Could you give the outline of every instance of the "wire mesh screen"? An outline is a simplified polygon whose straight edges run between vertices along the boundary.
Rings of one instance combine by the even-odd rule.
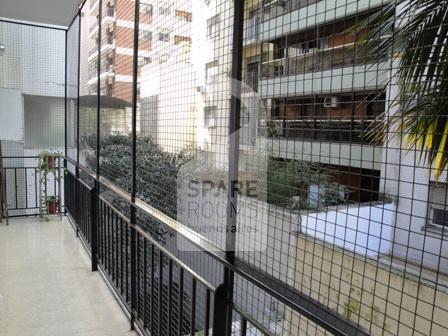
[[[64,152],[64,128],[65,64],[64,57],[65,31],[61,29],[49,28],[5,21],[0,20],[0,143],[4,174],[0,174],[4,179],[6,200],[9,216],[15,216],[34,215],[39,213],[40,196],[40,179],[37,155],[43,151]],[[56,181],[52,178],[48,185],[48,196],[53,197],[57,195]]]
[[[43,149],[50,149],[62,151],[64,147],[64,88],[65,84],[64,75],[64,52],[65,34],[64,30],[41,27],[36,27],[18,23],[0,21],[0,42],[2,46],[2,53],[0,57],[0,85],[2,105],[1,116],[4,121],[1,125],[0,139],[4,141],[3,155],[33,156]]]
[[[78,132],[79,136],[79,163],[93,172],[97,171],[97,161],[96,157],[97,153],[98,120],[98,76],[99,48],[101,48],[100,37],[100,24],[98,12],[99,1],[88,0],[84,4],[80,12],[81,17],[80,24],[79,83],[79,128]]]
[[[134,23],[135,1],[101,1],[101,56],[99,57],[100,99],[100,174],[123,189],[130,191],[132,186],[132,150],[131,146],[132,142],[132,97],[133,69],[134,39]]]
[[[79,61],[80,23],[80,17],[78,14],[67,31],[66,39],[67,55],[66,61],[67,83],[66,117],[67,121],[66,136],[67,141],[66,145],[67,151],[67,156],[72,160],[77,161],[78,155],[78,111],[79,75]],[[74,166],[69,163],[68,167],[73,173]]]
[[[243,334],[310,335],[330,334],[328,325],[310,315],[329,321],[342,321],[364,335],[446,335],[448,257],[447,253],[446,122],[443,69],[446,61],[445,2],[416,2],[376,0],[323,0],[245,1],[243,14],[237,12],[233,1],[87,1],[81,11],[79,126],[80,163],[95,172],[98,157],[100,175],[125,191],[135,193],[138,209],[135,222],[156,240],[213,285],[220,284],[224,268],[193,246],[200,244],[220,252],[232,245],[236,260],[255,274],[261,274],[272,289],[292,295],[288,303],[240,276],[235,278],[233,329]],[[138,297],[141,303],[154,290],[164,297],[163,280],[160,288],[143,286],[146,291]],[[206,327],[205,319],[194,327],[199,331]],[[147,325],[153,321],[146,313],[142,318]],[[136,139],[135,158],[132,145],[133,135]],[[422,22],[422,12],[431,19]],[[131,124],[135,110],[136,128]],[[149,252],[142,248],[142,259]]]

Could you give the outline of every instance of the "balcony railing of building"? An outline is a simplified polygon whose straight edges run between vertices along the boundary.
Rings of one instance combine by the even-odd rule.
[[[267,61],[262,63],[262,78],[270,78],[282,76],[300,75],[311,72],[322,71],[363,64],[370,63],[378,63],[386,60],[386,55],[378,55],[374,58],[369,58],[359,53],[353,43],[351,43],[305,53],[298,55],[290,55],[286,57]]]
[[[107,26],[106,24],[111,22],[112,21],[116,18],[116,13],[115,9],[113,5],[106,5],[102,10],[102,20],[104,24],[105,28]],[[95,20],[89,28],[89,34],[91,34],[99,28],[99,15],[97,15]]]
[[[375,116],[394,112],[395,86],[369,87],[364,79],[357,89],[319,86],[336,73],[369,71],[369,65],[383,58],[367,59],[351,44],[327,47],[356,40],[340,32],[367,16],[352,16],[349,22],[334,20],[306,31],[288,30],[287,16],[264,25],[255,11],[246,36],[256,36],[261,28],[277,32],[259,45],[244,45],[244,1],[236,0],[212,10],[207,1],[193,2],[193,13],[184,20],[164,20],[172,33],[191,25],[205,27],[191,32],[191,62],[171,62],[172,44],[164,43],[153,50],[148,48],[148,26],[139,19],[139,1],[120,2],[128,22],[111,35],[102,32],[103,41],[86,55],[96,38],[82,33],[92,27],[87,1],[65,34],[65,100],[58,94],[61,115],[65,112],[65,164],[63,209],[88,252],[92,270],[101,272],[130,320],[130,325],[145,335],[178,336],[291,335],[347,335],[446,334],[447,291],[446,214],[446,188],[434,184],[406,149],[387,139],[384,144],[370,144],[364,136]],[[219,204],[219,229],[229,230],[266,225],[267,251],[243,251],[217,245],[201,231],[218,217],[185,218],[181,212],[182,185],[189,182],[188,168],[199,175],[199,182],[210,184],[224,177],[224,183],[263,181],[259,197],[224,191]],[[4,167],[11,215],[37,214],[36,165],[16,157]],[[266,1],[266,20],[316,2],[312,1]],[[112,62],[120,73],[114,82],[106,80],[114,43],[112,36],[126,39]],[[97,29],[110,20],[106,0],[93,1],[103,12]],[[208,211],[207,191],[189,199]],[[207,37],[207,21],[213,25],[215,43],[212,52]],[[315,71],[329,71],[323,74],[292,77]],[[236,200],[241,205],[235,217],[232,211]],[[152,13],[165,18],[169,9]],[[247,84],[239,100],[241,79]],[[35,98],[26,97],[25,106],[31,106]],[[291,76],[270,81],[260,80],[279,76]],[[211,84],[205,91],[197,82]],[[275,94],[261,90],[271,85]],[[259,242],[249,234],[249,245]],[[338,38],[318,38],[336,33]],[[310,88],[300,87],[309,79]],[[310,21],[319,14],[311,12]],[[375,99],[383,102],[372,106]]]
[[[278,137],[288,139],[313,140],[318,141],[341,142],[367,144],[371,143],[371,135],[369,139],[369,131],[373,123],[377,121],[373,119],[366,119],[362,120],[339,118],[301,118],[299,119],[282,119],[260,120],[259,134],[269,137]]]
[[[34,156],[3,156],[3,167],[5,182],[6,180],[4,192],[8,206],[8,211],[9,217],[31,216],[35,216],[39,214],[41,191],[41,182],[44,173],[39,166],[39,158]],[[48,198],[57,196],[58,188],[58,183],[54,176],[49,176],[46,186],[46,192]],[[55,169],[62,169],[62,167],[55,166]],[[60,211],[60,207],[54,209]]]
[[[161,335],[208,335],[231,335],[222,333],[225,328],[222,313],[227,309],[232,309],[235,318],[232,329],[241,335],[265,334],[272,335],[271,331],[262,323],[245,311],[236,300],[226,297],[226,288],[221,285],[217,287],[197,273],[152,236],[141,224],[134,224],[125,207],[131,207],[132,211],[146,211],[143,207],[133,202],[127,193],[103,179],[98,180],[90,171],[76,165],[75,161],[67,158],[67,164],[71,167],[65,177],[65,209],[77,233],[90,254],[92,271],[100,270],[105,276],[124,307],[131,317],[131,323],[145,333]],[[204,256],[213,260],[224,273],[232,271],[242,281],[267,295],[277,299],[294,310],[298,309],[301,313],[336,335],[367,335],[363,332],[348,322],[338,321],[335,314],[326,310],[320,311],[320,305],[291,288],[247,264],[239,262],[237,266],[230,263],[221,253],[216,252],[199,242],[190,241]],[[148,221],[158,220],[148,213]],[[107,192],[98,193],[98,186]],[[304,303],[306,299],[306,309],[300,308]],[[123,200],[116,204],[118,198]]]
[[[248,86],[246,87],[245,87],[242,89],[246,91],[249,90],[258,91],[258,85],[259,77],[257,72],[247,72],[244,77],[243,79],[245,84]]]
[[[265,2],[261,10],[261,15],[263,22],[274,18],[288,13],[296,10],[316,3],[323,0],[270,0]]]

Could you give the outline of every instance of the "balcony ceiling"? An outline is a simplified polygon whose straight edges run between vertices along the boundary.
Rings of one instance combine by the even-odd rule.
[[[0,0],[0,17],[17,20],[28,21],[50,25],[67,26],[70,24],[71,20],[77,11],[78,7],[82,0]]]

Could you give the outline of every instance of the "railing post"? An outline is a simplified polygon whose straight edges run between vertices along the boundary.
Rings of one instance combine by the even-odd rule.
[[[131,330],[135,330],[135,321],[137,302],[137,264],[136,266],[137,256],[136,243],[137,237],[136,230],[132,223],[135,223],[135,209],[133,206],[131,209],[131,229],[130,236],[131,270],[130,268],[131,274],[131,310],[130,314],[131,318]]]
[[[241,107],[241,91],[243,46],[244,14],[244,0],[234,0],[233,25],[232,51],[231,88],[231,94],[229,124],[228,128],[229,146],[228,160],[229,160],[227,207],[226,217],[225,255],[228,262],[233,264],[235,260],[237,213],[237,194],[231,187],[238,181],[239,173],[238,169],[239,163],[239,138]],[[225,266],[223,284],[219,286],[216,295],[215,307],[215,312],[213,324],[213,335],[231,336],[232,332],[232,326],[234,275],[233,271]]]
[[[214,297],[213,322],[213,336],[230,336],[227,332],[228,320],[228,314],[222,314],[232,309],[229,301],[228,300],[228,294],[229,290],[225,284],[221,284],[221,285],[217,287]]]
[[[74,216],[76,229],[76,237],[79,237],[80,214],[80,194],[79,181],[73,178],[72,177],[73,185],[75,208],[72,215]]]
[[[97,183],[95,183],[95,188],[92,189],[90,193],[91,221],[91,266],[92,272],[98,271],[98,213],[98,192]]]
[[[137,110],[138,88],[138,84],[137,80],[138,74],[138,60],[139,38],[140,6],[140,1],[136,0],[135,3],[134,21],[133,62],[132,102],[132,181],[131,202],[133,203],[130,210],[131,238],[130,246],[131,248],[131,329],[135,330],[135,323],[137,304],[137,248],[137,233],[135,227],[136,223],[136,213],[135,202],[137,189],[136,176],[137,124]]]

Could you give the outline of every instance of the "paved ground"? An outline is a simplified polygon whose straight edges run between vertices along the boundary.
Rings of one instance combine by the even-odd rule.
[[[0,336],[19,335],[23,336],[72,335],[90,335],[94,336],[113,335],[137,335],[129,330],[129,322],[99,274],[90,272],[90,260],[67,220],[60,221],[56,219],[49,222],[39,222],[36,218],[10,220],[10,227],[0,223]]]

